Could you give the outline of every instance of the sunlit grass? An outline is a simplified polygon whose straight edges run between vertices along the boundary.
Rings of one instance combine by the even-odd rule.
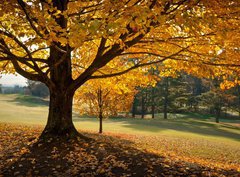
[[[126,133],[132,134],[155,135],[169,135],[179,137],[183,136],[198,137],[218,140],[218,138],[227,140],[238,141],[240,140],[240,127],[226,124],[224,123],[217,124],[205,118],[200,117],[191,117],[191,115],[180,115],[182,114],[174,115],[170,115],[170,120],[165,120],[160,116],[158,114],[156,119],[149,119],[145,120],[137,118],[138,119],[126,118],[118,118],[106,119],[103,126],[105,132]],[[13,95],[0,95],[0,121],[3,122],[44,125],[46,124],[47,118],[48,108],[45,103],[35,98],[25,96]],[[99,123],[97,118],[81,118],[75,113],[73,117],[75,125],[79,130],[88,130],[98,132]]]
[[[22,96],[16,95],[1,95],[0,93],[0,121],[3,122],[19,123],[28,124],[36,124],[43,125],[46,123],[47,113],[47,107],[45,106],[34,106],[34,104],[33,103],[30,107],[29,104],[31,103],[26,104],[22,104],[19,98],[23,97]]]
[[[213,163],[221,162],[220,164],[240,164],[240,131],[239,124],[229,124],[223,123],[217,124],[205,117],[192,115],[182,115],[170,115],[170,120],[164,120],[159,114],[156,119],[148,119],[144,120],[138,118],[134,119],[130,118],[113,118],[104,120],[103,129],[106,134],[111,134],[115,136],[122,136],[124,138],[128,137],[135,142],[135,145],[142,149],[146,149],[155,153],[171,155],[180,158],[184,158],[190,161],[194,159],[204,159],[204,163],[214,162]],[[48,107],[42,104],[38,105],[34,102],[31,106],[32,99],[17,95],[0,95],[0,122],[23,124],[34,124],[43,126],[46,124],[47,118]],[[99,126],[98,118],[82,118],[75,113],[73,117],[75,125],[79,131],[89,131],[97,133]],[[31,100],[28,103],[27,100]]]

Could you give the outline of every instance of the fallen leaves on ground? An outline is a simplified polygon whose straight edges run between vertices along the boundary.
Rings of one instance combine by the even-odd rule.
[[[201,138],[190,138],[176,137],[178,136],[172,137],[164,135],[160,136],[131,135],[125,134],[107,133],[107,135],[131,141],[134,147],[140,150],[146,151],[164,156],[170,157],[176,160],[183,160],[189,162],[196,163],[213,168],[235,169],[235,170],[240,171],[240,144],[237,144],[238,146],[216,141],[212,141]]]
[[[85,140],[80,138],[72,140],[72,139],[62,141],[62,139],[54,138],[44,143],[37,140],[43,127],[29,126],[23,126],[11,124],[4,124],[0,123],[0,131],[1,135],[0,140],[1,144],[0,149],[0,176],[58,176],[193,176],[239,176],[240,173],[235,169],[213,168],[188,161],[183,161],[186,159],[177,159],[167,155],[168,154],[154,153],[145,146],[141,148],[141,144],[134,137],[127,135],[121,135],[121,138],[116,137],[113,133],[111,136],[105,135],[99,135],[91,133],[84,133],[84,135],[92,138],[92,140]],[[144,136],[142,142],[147,140]],[[136,141],[130,140],[135,139]]]

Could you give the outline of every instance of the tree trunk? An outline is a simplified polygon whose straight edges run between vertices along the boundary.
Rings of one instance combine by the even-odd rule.
[[[221,115],[221,109],[216,109],[216,121],[215,119],[216,123],[219,123],[220,113]]]
[[[103,122],[102,124],[103,120],[103,116],[101,111],[99,114],[99,133],[102,134],[103,132]]]
[[[72,105],[73,97],[74,93],[70,93],[62,92],[58,90],[54,91],[50,91],[50,97],[49,112],[47,124],[41,136],[41,137],[50,136],[73,137],[77,135],[78,135],[78,133],[74,126],[72,119]]]
[[[145,103],[143,94],[145,93],[142,93],[141,107],[141,118],[144,119],[145,113]]]
[[[164,115],[164,119],[167,119],[168,106],[168,102],[169,90],[169,85],[168,81],[169,83],[168,78],[167,76],[165,79],[165,88],[164,92],[165,90],[164,97],[164,105],[163,109]]]
[[[152,105],[151,109],[152,119],[156,118],[155,117],[155,105]]]
[[[193,91],[193,95],[196,96],[201,94],[203,89],[202,86],[203,88],[202,81],[200,78],[194,77],[193,76],[194,86]]]
[[[155,102],[154,97],[155,99],[154,87],[150,88],[152,89],[151,92],[151,102],[152,106],[151,104],[151,109],[152,119],[156,118],[155,117]]]
[[[136,114],[136,96],[134,96],[134,98],[132,108],[132,118],[135,118]]]
[[[101,87],[100,87],[97,92],[98,101],[99,113],[99,133],[101,134],[103,131],[102,120],[103,122],[103,99]]]
[[[219,115],[217,115],[216,118],[215,122],[216,120],[216,123],[219,123]]]
[[[240,118],[240,85],[237,86],[238,96],[238,112]]]
[[[225,116],[223,117],[227,118],[228,116],[228,110],[226,106],[225,111]]]

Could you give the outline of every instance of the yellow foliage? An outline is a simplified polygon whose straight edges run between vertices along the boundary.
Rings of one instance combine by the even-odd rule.
[[[59,73],[62,67],[67,60],[71,65],[70,72],[74,72],[73,77],[74,81],[87,71],[87,76],[84,82],[90,79],[92,75],[96,76],[101,72],[110,74],[127,70],[131,67],[145,66],[164,62],[165,67],[159,67],[162,76],[173,75],[177,71],[181,70],[200,77],[221,77],[234,74],[234,78],[239,78],[240,72],[240,55],[239,44],[240,38],[239,15],[239,1],[233,0],[226,1],[222,0],[184,1],[140,1],[136,4],[133,0],[114,1],[110,0],[98,1],[84,1],[80,0],[70,1],[60,1],[52,0],[46,1],[32,0],[26,1],[2,0],[0,6],[0,65],[2,69],[11,72],[15,72],[18,65],[24,70],[19,73],[31,79],[39,80],[48,84],[55,81],[51,78],[51,73]],[[139,59],[137,63],[130,62],[129,58]],[[52,50],[59,51],[58,55],[53,54]],[[113,62],[120,62],[120,67]],[[11,64],[16,60],[14,66]],[[82,86],[74,83],[73,85]]]
[[[102,103],[103,103],[102,107],[103,115],[104,117],[115,116],[120,112],[128,112],[131,108],[134,96],[137,92],[137,86],[145,87],[144,86],[154,85],[155,81],[153,77],[148,75],[148,73],[141,68],[131,71],[124,75],[113,77],[95,80],[91,80],[87,82],[79,89],[77,91],[74,98],[75,102],[75,107],[79,112],[81,114],[86,114],[92,116],[98,116],[100,111],[99,102],[99,98],[98,91],[101,90],[102,94]],[[107,67],[116,67],[115,65],[121,66],[119,63],[110,63]],[[103,70],[107,72],[107,69]]]

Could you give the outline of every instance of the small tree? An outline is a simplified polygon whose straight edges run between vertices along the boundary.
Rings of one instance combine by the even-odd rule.
[[[148,85],[152,83],[151,77],[147,76],[145,71],[142,70],[142,72],[138,71],[132,71],[126,75],[105,79],[97,80],[99,81],[93,80],[88,82],[80,89],[76,92],[75,97],[75,106],[80,113],[98,117],[100,122],[99,129],[99,133],[103,132],[102,123],[103,119],[112,116],[118,116],[118,112],[129,112],[131,108],[134,97],[137,91],[136,87],[140,85],[145,86],[143,85]]]

